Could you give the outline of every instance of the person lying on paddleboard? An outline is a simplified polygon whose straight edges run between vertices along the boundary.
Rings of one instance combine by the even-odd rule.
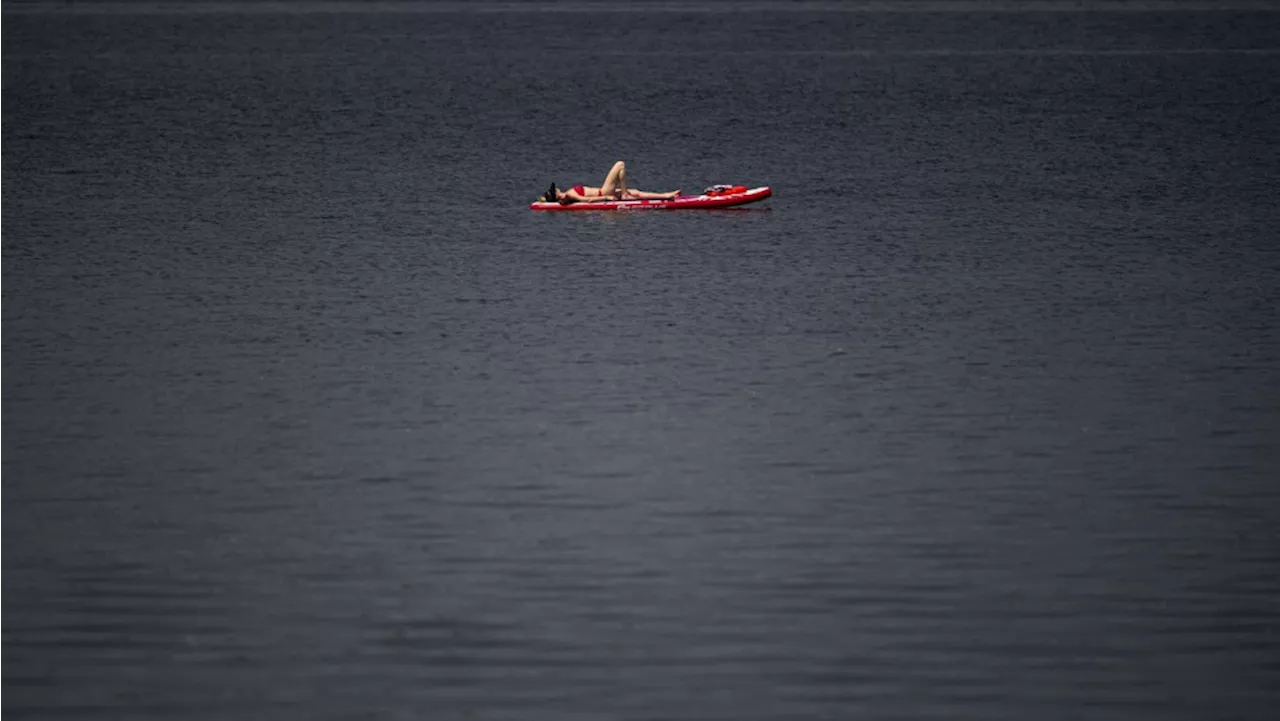
[[[589,203],[622,200],[661,199],[673,199],[680,195],[680,190],[665,192],[648,192],[628,188],[626,182],[626,167],[624,161],[619,160],[614,164],[601,187],[576,185],[567,190],[559,190],[553,182],[550,187],[539,199],[544,202],[557,202],[564,204],[579,202]]]

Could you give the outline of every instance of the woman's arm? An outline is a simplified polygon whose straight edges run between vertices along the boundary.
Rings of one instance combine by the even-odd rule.
[[[590,196],[584,196],[572,190],[564,191],[562,200],[560,202],[564,204],[576,202],[594,203],[612,201],[616,199],[612,197],[600,195]]]

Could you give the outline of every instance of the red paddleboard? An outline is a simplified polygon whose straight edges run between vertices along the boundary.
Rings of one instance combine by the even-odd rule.
[[[722,208],[742,205],[760,201],[770,197],[772,193],[770,187],[763,186],[736,193],[717,195],[680,196],[674,199],[652,200],[625,200],[594,202],[584,202],[565,204],[541,201],[532,203],[529,209],[537,211],[588,211],[611,210],[665,210]]]

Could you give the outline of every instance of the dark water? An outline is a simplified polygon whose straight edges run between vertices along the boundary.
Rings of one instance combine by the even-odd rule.
[[[4,712],[13,718],[302,719],[1219,719],[1272,718],[1280,695],[1280,13],[1239,11],[1028,12],[1016,4],[856,13],[841,5],[700,4],[628,12],[597,6],[431,6],[402,12],[346,6],[5,7],[3,52]],[[530,214],[525,205],[549,182],[594,184],[621,157],[639,187],[696,190],[718,181],[773,185],[778,195],[754,212],[567,216]]]

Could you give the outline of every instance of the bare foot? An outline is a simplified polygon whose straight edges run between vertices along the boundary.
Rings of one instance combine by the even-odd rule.
[[[665,194],[666,197],[670,199],[674,199],[679,197],[681,193],[681,189],[676,189],[678,190],[671,191]]]

